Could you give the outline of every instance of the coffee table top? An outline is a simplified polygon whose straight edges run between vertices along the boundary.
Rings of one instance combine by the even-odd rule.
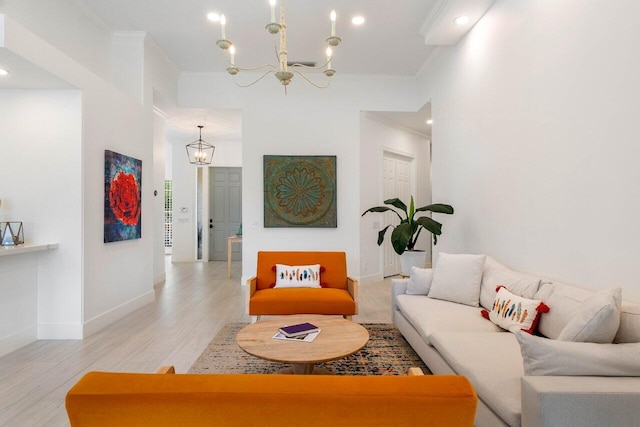
[[[315,364],[339,359],[355,353],[361,349],[367,343],[369,336],[367,330],[356,322],[337,317],[310,315],[295,315],[276,318],[252,323],[238,332],[236,339],[237,343],[241,349],[250,354],[260,358],[276,362],[300,364]],[[321,331],[313,342],[293,342],[284,340],[272,339],[281,326],[309,322],[317,326]]]

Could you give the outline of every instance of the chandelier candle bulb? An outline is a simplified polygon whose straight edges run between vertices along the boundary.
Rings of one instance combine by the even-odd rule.
[[[229,49],[230,57],[230,63],[235,66],[235,46],[231,45]]]
[[[270,5],[271,17],[271,23],[275,23],[276,22],[275,17],[275,10],[276,0],[269,0]]]
[[[221,31],[221,37],[224,41],[226,38],[226,28],[225,30],[226,24],[226,18],[224,14],[223,13],[220,17]]]
[[[326,52],[327,59],[328,61],[327,68],[330,69],[332,68],[331,62],[332,58],[332,51],[331,47],[327,47]]]
[[[331,36],[334,37],[335,37],[336,31],[336,14],[335,10],[332,10],[330,15],[331,23]]]

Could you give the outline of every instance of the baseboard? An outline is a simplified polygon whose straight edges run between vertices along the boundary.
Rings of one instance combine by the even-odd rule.
[[[112,309],[85,322],[84,324],[83,337],[89,336],[127,315],[142,307],[147,304],[152,303],[155,299],[155,291],[151,290]]]
[[[375,283],[380,282],[384,279],[382,275],[383,274],[378,273],[376,274],[365,276],[361,276],[359,279],[359,283],[362,285],[372,284]]]
[[[166,274],[164,271],[163,273],[154,277],[154,286],[159,284],[165,281],[166,279]]]
[[[17,332],[7,336],[0,338],[0,356],[2,356],[18,349],[37,340],[37,329],[34,325],[33,327],[29,327]]]
[[[63,323],[58,324],[56,323],[38,323],[37,328],[37,340],[50,339],[50,340],[71,339],[82,339],[83,337],[82,330],[83,328],[81,324]]]

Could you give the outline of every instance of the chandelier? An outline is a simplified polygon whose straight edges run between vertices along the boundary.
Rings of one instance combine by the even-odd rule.
[[[201,135],[203,126],[198,124],[200,135],[198,140],[186,145],[186,149],[189,161],[192,164],[199,165],[207,165],[211,164],[215,148],[214,146],[202,140]]]
[[[331,26],[331,34],[326,40],[328,46],[326,50],[327,62],[319,66],[306,63],[289,63],[287,57],[287,42],[286,31],[287,27],[284,10],[284,0],[280,0],[280,23],[276,22],[276,16],[275,12],[276,0],[269,0],[271,11],[271,20],[264,28],[274,36],[274,41],[275,52],[278,65],[266,64],[250,68],[239,68],[235,62],[235,46],[226,36],[226,18],[224,14],[220,16],[221,32],[221,39],[216,42],[217,46],[229,53],[227,59],[230,65],[226,70],[231,76],[235,76],[241,71],[254,71],[262,69],[268,69],[251,83],[244,85],[238,84],[234,78],[234,83],[240,87],[248,87],[258,82],[271,73],[285,86],[285,90],[295,75],[299,75],[312,85],[319,88],[325,88],[329,86],[329,79],[323,84],[316,83],[299,70],[308,69],[324,70],[323,74],[328,78],[332,77],[336,72],[332,67],[333,47],[338,46],[342,39],[336,36],[336,13],[333,9],[330,14]],[[279,33],[279,39],[275,37]]]

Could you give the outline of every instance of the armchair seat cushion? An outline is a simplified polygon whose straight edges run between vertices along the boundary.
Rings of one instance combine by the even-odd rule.
[[[331,288],[280,288],[278,289],[269,289],[257,290],[249,301],[249,314],[271,315],[294,314],[356,315],[356,305],[354,300],[347,290]]]

